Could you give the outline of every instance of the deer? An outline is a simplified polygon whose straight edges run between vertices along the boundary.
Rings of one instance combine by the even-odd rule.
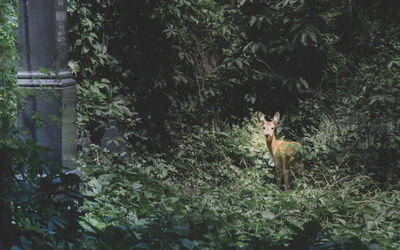
[[[289,178],[289,174],[292,169],[299,173],[300,173],[304,170],[304,166],[301,154],[302,150],[302,146],[300,143],[293,141],[285,141],[277,140],[275,136],[275,131],[276,127],[279,122],[280,118],[280,113],[276,112],[272,120],[271,121],[267,121],[262,113],[258,111],[258,119],[262,124],[263,130],[263,134],[265,138],[267,146],[269,151],[273,157],[275,165],[276,171],[276,183],[280,188],[281,184],[282,175],[283,173],[285,184],[285,190],[290,189]]]

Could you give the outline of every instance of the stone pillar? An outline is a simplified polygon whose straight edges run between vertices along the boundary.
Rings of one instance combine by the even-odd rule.
[[[35,140],[38,144],[48,147],[53,150],[46,155],[50,164],[55,162],[69,168],[74,169],[73,159],[76,155],[76,84],[67,68],[66,13],[67,0],[18,0],[18,45],[20,57],[18,75],[18,85],[24,94],[20,98],[18,123],[20,128],[26,132],[26,136]]]

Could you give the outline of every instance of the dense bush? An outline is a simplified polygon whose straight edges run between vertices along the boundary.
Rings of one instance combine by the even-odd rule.
[[[396,248],[398,186],[399,108],[398,59],[392,57],[398,50],[399,29],[393,22],[400,13],[395,1],[234,1],[130,1],[126,0],[85,2],[69,0],[70,25],[71,55],[70,67],[78,80],[78,123],[81,136],[90,138],[93,143],[83,147],[78,162],[84,174],[84,193],[94,198],[85,201],[84,226],[90,236],[85,238],[85,247],[153,248],[235,248],[272,249],[302,247],[361,249],[368,247]],[[305,147],[306,178],[294,178],[295,191],[284,192],[272,185],[274,177],[273,163],[254,117],[255,109],[271,114],[278,110],[284,115],[276,133],[282,138],[299,140]],[[120,142],[126,146],[124,153],[110,153],[98,146],[104,127],[116,121],[124,132]]]
[[[81,154],[80,161],[86,177],[83,193],[96,199],[86,201],[84,208],[87,212],[85,220],[93,235],[93,239],[85,243],[89,246],[104,247],[110,245],[121,248],[172,248],[176,247],[216,249],[232,248],[265,249],[288,249],[311,246],[323,248],[344,246],[349,249],[366,247],[362,242],[368,242],[368,247],[377,247],[376,241],[385,248],[397,247],[396,239],[398,202],[399,196],[398,191],[381,191],[370,177],[356,174],[341,176],[333,171],[323,172],[327,167],[323,169],[310,169],[306,171],[306,179],[295,179],[296,187],[294,191],[283,192],[273,184],[272,167],[268,167],[269,155],[265,153],[265,145],[254,116],[254,121],[247,121],[244,126],[238,126],[231,129],[225,126],[220,133],[202,129],[193,135],[182,135],[179,142],[186,147],[179,147],[173,155],[136,155],[129,163],[116,154],[102,152],[98,147],[92,145],[87,150],[87,155]],[[201,142],[209,142],[211,137],[215,146],[204,147]],[[328,183],[320,181],[325,180],[321,175],[328,179]],[[176,181],[177,175],[184,176]]]

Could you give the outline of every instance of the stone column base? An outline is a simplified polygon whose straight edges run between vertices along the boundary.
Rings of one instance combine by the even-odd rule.
[[[77,137],[76,124],[76,102],[77,102],[75,81],[69,77],[71,73],[65,72],[58,74],[52,73],[47,75],[36,72],[18,72],[18,85],[22,92],[20,99],[19,97],[18,120],[19,128],[26,137],[34,140],[40,145],[52,149],[52,151],[46,154],[46,159],[50,165],[54,163],[62,165],[70,170],[76,169],[74,160],[76,157],[76,141]]]

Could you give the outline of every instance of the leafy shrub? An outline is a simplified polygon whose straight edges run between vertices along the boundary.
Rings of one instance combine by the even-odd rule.
[[[399,157],[397,149],[399,145],[397,138],[399,134],[398,116],[399,118],[398,101],[394,96],[398,91],[398,75],[383,69],[378,73],[368,74],[363,71],[347,85],[335,90],[324,96],[326,103],[315,104],[313,99],[303,102],[300,108],[300,113],[318,105],[319,110],[325,110],[317,116],[307,111],[303,113],[306,126],[302,128],[304,135],[304,143],[309,149],[309,164],[313,164],[327,172],[334,171],[337,178],[358,173],[374,175],[374,179],[382,183],[396,183],[398,178]],[[330,98],[334,98],[337,105],[333,106]]]
[[[381,182],[388,181],[396,183],[399,175],[400,160],[400,155],[398,151],[400,144],[399,138],[400,130],[399,119],[400,115],[399,104],[399,99],[395,97],[400,93],[400,80],[397,73],[382,71],[373,75],[365,74],[363,81],[366,85],[354,89],[360,93],[359,98],[352,98],[346,97],[346,101],[351,105],[354,114],[346,121],[350,129],[345,136],[346,140],[345,142],[352,151],[357,153],[357,158],[353,156],[350,162],[354,164],[359,164],[365,167],[364,171],[375,174],[375,178]],[[372,70],[366,67],[365,71]]]
[[[10,187],[8,197],[12,215],[11,219],[12,223],[11,231],[13,236],[14,244],[25,249],[37,248],[62,249],[75,247],[80,245],[80,238],[81,228],[79,224],[79,208],[82,198],[79,192],[79,177],[73,174],[62,174],[62,171],[54,165],[50,165],[42,159],[42,154],[46,151],[31,140],[25,140],[21,137],[15,135],[7,140],[2,146],[2,150],[7,153],[8,162]]]
[[[228,156],[228,160],[213,158],[214,153],[221,147],[229,152],[238,145],[226,144],[218,144],[209,151],[202,151],[203,157],[198,169],[193,171],[199,175],[193,178],[176,178],[177,173],[186,176],[184,170],[175,171],[176,159],[160,155],[136,156],[130,165],[117,155],[98,151],[97,146],[91,146],[91,151],[98,159],[89,161],[81,154],[82,168],[87,179],[84,190],[87,195],[93,196],[94,200],[87,200],[84,207],[88,212],[85,217],[95,240],[85,242],[90,246],[106,246],[118,239],[119,247],[168,248],[180,247],[195,248],[228,248],[273,249],[297,246],[341,246],[339,245],[366,247],[362,242],[378,243],[385,247],[395,244],[388,232],[395,232],[398,192],[384,191],[379,190],[375,182],[366,176],[349,176],[341,180],[316,187],[301,179],[296,179],[297,187],[294,191],[282,192],[267,178],[269,171],[265,162],[258,167],[257,161],[264,154],[260,151],[254,154],[255,159],[246,158],[246,162],[232,169],[228,165],[233,159]],[[254,124],[250,122],[246,125],[233,131],[223,130],[228,135],[223,140],[239,134],[247,134],[249,126],[255,132]],[[211,163],[226,175],[221,176],[219,172],[205,168],[208,154]],[[177,157],[183,162],[192,160],[192,155],[183,154]],[[197,140],[207,142],[208,133],[198,135]],[[225,181],[218,182],[202,177],[208,176]],[[179,150],[190,151],[191,146]],[[388,211],[383,216],[378,211]],[[261,144],[263,138],[258,132]]]

